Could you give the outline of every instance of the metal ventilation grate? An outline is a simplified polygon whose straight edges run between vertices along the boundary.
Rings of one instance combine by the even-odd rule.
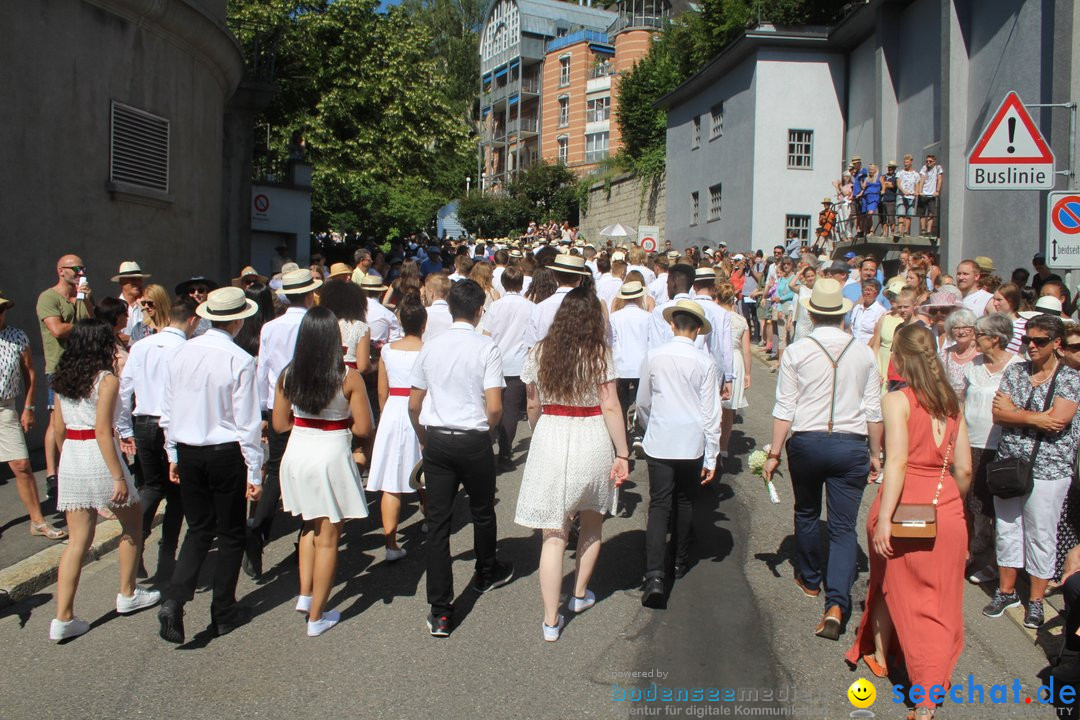
[[[136,108],[113,101],[111,107],[110,180],[115,183],[122,183],[165,193],[169,192],[169,152],[170,124],[168,120]]]

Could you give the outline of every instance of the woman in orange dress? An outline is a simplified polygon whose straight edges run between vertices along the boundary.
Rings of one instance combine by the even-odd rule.
[[[935,705],[927,693],[934,684],[949,688],[951,674],[963,648],[963,574],[968,546],[963,501],[971,479],[971,454],[966,426],[957,396],[948,383],[930,330],[919,323],[898,328],[893,344],[893,360],[907,387],[885,394],[882,403],[885,425],[886,459],[883,484],[868,514],[867,528],[871,575],[865,611],[855,640],[845,659],[854,666],[861,658],[875,675],[886,678],[888,657],[903,659],[911,684],[924,687],[923,699],[915,711],[918,718],[932,717]],[[919,540],[891,537],[891,519],[898,503],[935,503],[936,498],[936,538]]]

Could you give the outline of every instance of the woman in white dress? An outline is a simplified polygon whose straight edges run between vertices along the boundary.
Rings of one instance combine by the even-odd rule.
[[[719,306],[731,313],[731,335],[733,347],[733,372],[734,376],[730,398],[722,401],[722,412],[721,435],[719,441],[721,459],[727,458],[731,432],[736,411],[746,408],[749,404],[746,393],[750,386],[751,375],[750,343],[747,320],[733,308],[736,294],[734,287],[730,282],[719,282],[716,288],[716,301]]]
[[[336,316],[325,307],[310,308],[300,325],[293,360],[279,378],[272,420],[277,433],[291,432],[279,469],[283,508],[304,520],[299,542],[300,595],[295,610],[308,614],[307,635],[317,637],[339,622],[340,613],[325,608],[334,579],[342,520],[367,517],[368,511],[359,473],[351,455],[351,438],[370,435],[372,427],[370,408],[363,380],[355,370],[344,366],[340,353],[340,333]]]
[[[63,446],[58,472],[57,509],[65,513],[70,537],[59,562],[57,588],[57,614],[50,627],[50,639],[60,641],[81,635],[89,630],[89,624],[74,616],[73,603],[80,578],[83,558],[93,542],[99,511],[112,510],[124,530],[118,550],[120,586],[116,601],[117,613],[126,614],[154,605],[160,598],[160,593],[139,588],[136,584],[136,572],[142,544],[142,515],[136,488],[112,431],[117,418],[119,381],[113,373],[116,345],[113,328],[103,320],[87,319],[78,322],[72,330],[52,381],[57,401],[52,416],[53,435]]]
[[[794,328],[793,342],[808,337],[813,329],[812,320],[802,301],[803,298],[809,298],[816,280],[817,272],[813,266],[807,266],[801,270],[791,284],[791,289],[798,291],[799,301],[795,303]]]
[[[380,419],[375,438],[367,492],[382,492],[380,507],[386,546],[386,561],[393,562],[406,556],[406,551],[397,545],[397,530],[401,507],[401,495],[415,492],[410,485],[411,471],[421,458],[420,445],[408,413],[412,369],[423,344],[421,338],[426,327],[427,313],[418,293],[412,293],[403,297],[398,306],[398,317],[406,337],[384,346],[378,366],[378,400],[380,408]]]
[[[370,351],[370,327],[365,323],[367,302],[364,292],[357,284],[349,282],[331,282],[324,284],[320,290],[319,305],[328,309],[337,317],[341,336],[341,344],[345,365],[358,371],[361,375],[371,368]]]
[[[621,412],[615,384],[617,373],[607,340],[607,327],[601,302],[590,289],[577,288],[566,294],[547,335],[530,353],[520,374],[527,391],[527,414],[533,433],[519,494],[515,523],[544,531],[539,576],[544,607],[543,636],[546,641],[557,641],[564,622],[558,611],[563,573],[563,558],[574,514],[580,517],[574,589],[568,604],[570,612],[583,612],[596,602],[588,584],[599,554],[604,513],[613,511],[617,485],[623,484],[628,474],[628,452],[625,423]]]

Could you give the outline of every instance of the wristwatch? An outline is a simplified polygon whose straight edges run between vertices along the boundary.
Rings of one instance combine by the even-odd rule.
[[[28,405],[24,406],[24,411],[36,412],[36,407],[33,405]]]

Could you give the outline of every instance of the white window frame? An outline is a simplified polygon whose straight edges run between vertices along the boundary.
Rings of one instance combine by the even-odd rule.
[[[600,132],[598,133],[590,133],[585,135],[586,146],[585,155],[585,160],[586,164],[597,163],[605,159],[609,156],[610,144],[610,132]],[[602,150],[595,147],[600,144],[601,137],[603,139]],[[590,151],[590,143],[592,143],[593,147]]]
[[[718,183],[709,187],[709,214],[708,221],[712,222],[720,219],[722,210],[722,183]]]
[[[559,162],[565,165],[568,165],[568,135],[559,135],[556,139],[557,141],[558,153],[557,157]]]
[[[710,108],[710,141],[723,136],[723,127],[724,105],[723,100]]]
[[[788,130],[787,151],[787,169],[813,170],[813,143],[814,133],[812,129],[799,128]]]
[[[790,231],[795,231],[797,236],[800,241],[809,241],[810,237],[810,223],[811,219],[809,215],[795,214],[786,214],[785,219],[785,238]]]
[[[611,101],[610,96],[603,96],[587,99],[586,118],[586,123],[610,121]],[[603,103],[603,117],[596,117],[596,111],[597,105]]]
[[[570,100],[569,95],[564,94],[559,96],[558,99],[559,110],[557,120],[557,128],[566,128],[569,124],[569,104]]]
[[[570,85],[570,78],[571,54],[564,54],[559,57],[560,68],[559,83],[559,87],[566,87]]]

